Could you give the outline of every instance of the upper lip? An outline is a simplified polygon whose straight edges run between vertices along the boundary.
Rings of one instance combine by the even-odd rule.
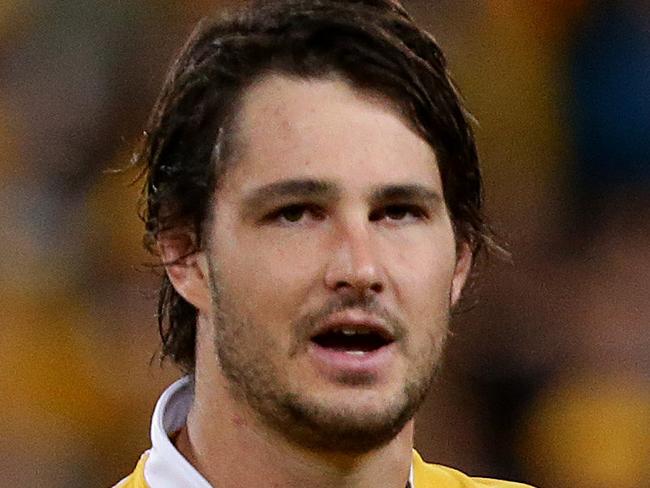
[[[347,311],[337,312],[328,315],[321,325],[314,330],[310,338],[313,338],[326,333],[348,329],[366,333],[370,332],[378,334],[387,342],[391,342],[395,340],[394,333],[385,321],[370,313],[359,310],[345,310]]]

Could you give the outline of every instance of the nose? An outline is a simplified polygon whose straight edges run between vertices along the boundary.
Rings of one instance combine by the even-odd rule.
[[[328,288],[334,291],[355,291],[360,294],[373,293],[380,293],[384,290],[385,282],[370,230],[365,225],[355,224],[338,230],[333,237],[334,243],[327,265],[325,276],[325,283]]]

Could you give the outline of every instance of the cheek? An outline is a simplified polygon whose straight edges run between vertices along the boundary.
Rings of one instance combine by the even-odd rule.
[[[316,248],[317,239],[307,242],[288,239],[280,241],[261,238],[240,239],[222,252],[217,257],[221,263],[221,287],[228,290],[229,298],[238,302],[239,308],[247,310],[248,314],[254,317],[262,317],[267,321],[295,319],[296,310],[306,299],[315,282],[321,267],[323,253]]]
[[[393,257],[389,262],[389,273],[400,298],[416,301],[424,306],[439,303],[441,299],[447,304],[456,261],[455,244],[451,230],[447,232],[437,232],[433,229],[424,239],[421,235],[418,239],[402,239],[391,247]]]
[[[409,305],[405,308],[411,312],[413,321],[428,327],[431,323],[440,324],[446,323],[450,307],[450,294],[453,270],[449,264],[434,261],[429,264],[429,271],[423,273],[421,269],[415,278],[412,273],[408,288],[405,292],[404,300]],[[422,263],[423,268],[427,265]]]

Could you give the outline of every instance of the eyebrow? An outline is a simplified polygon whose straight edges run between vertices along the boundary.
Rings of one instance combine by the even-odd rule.
[[[418,184],[396,184],[392,185],[382,186],[373,190],[371,194],[371,201],[375,203],[398,200],[421,201],[428,204],[438,204],[444,202],[440,193],[424,185]]]
[[[334,183],[322,180],[314,179],[289,179],[267,184],[253,190],[244,196],[243,201],[244,212],[253,211],[269,201],[280,198],[310,198],[329,199],[338,197],[340,192]]]
[[[335,183],[329,181],[316,179],[289,179],[267,184],[252,190],[243,197],[242,203],[243,215],[249,215],[254,214],[256,210],[277,199],[286,198],[332,200],[340,198],[341,191]],[[442,196],[436,191],[424,185],[418,184],[392,184],[373,188],[370,194],[370,201],[375,205],[390,201],[402,200],[419,201],[429,205],[436,205],[443,202]]]

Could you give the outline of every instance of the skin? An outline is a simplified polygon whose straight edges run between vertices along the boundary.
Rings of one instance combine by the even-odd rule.
[[[433,149],[411,129],[386,99],[356,90],[341,79],[298,80],[270,74],[249,88],[242,102],[238,127],[240,145],[217,190],[207,247],[166,271],[178,292],[198,309],[196,385],[194,404],[176,446],[213,485],[226,488],[255,486],[370,487],[405,487],[411,461],[413,414],[431,383],[448,329],[449,310],[458,299],[471,265],[471,254],[464,245],[457,245],[443,197],[443,189]],[[323,369],[310,348],[310,334],[327,319],[332,306],[363,313],[386,323],[397,339],[386,361],[362,376]],[[183,239],[161,239],[160,248],[167,262],[184,254]],[[309,423],[294,419],[283,403],[287,398],[309,411]]]

